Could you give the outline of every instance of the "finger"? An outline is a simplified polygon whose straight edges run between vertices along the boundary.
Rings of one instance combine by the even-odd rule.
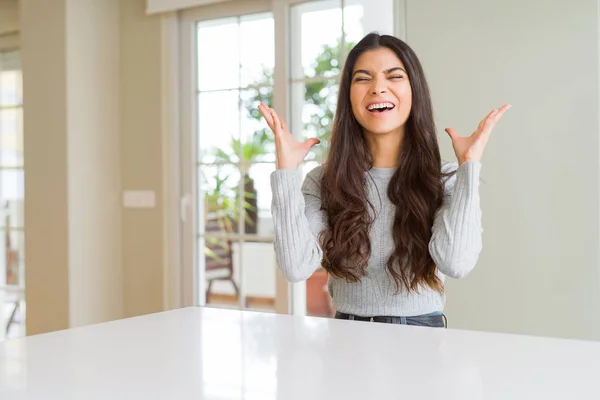
[[[453,140],[459,136],[455,129],[451,128],[446,128],[445,130],[448,134],[452,140]]]
[[[284,120],[280,117],[279,116],[279,120],[282,127],[284,131],[289,131],[288,128],[288,127]]]
[[[509,104],[504,104],[503,106],[499,108],[497,113],[493,117],[495,121],[498,121],[507,110],[511,108],[511,105]]]
[[[271,110],[263,103],[261,103],[258,107],[259,110],[265,119],[268,125],[271,130],[274,130],[274,125],[273,118],[269,110]]]
[[[281,122],[280,118],[278,116],[275,111],[271,108],[269,108],[269,110],[273,119],[274,129],[275,127],[274,132],[275,134],[279,134],[282,129]]]
[[[476,133],[480,136],[483,135],[488,135],[492,130],[496,123],[498,119],[498,115],[502,110],[502,114],[505,111],[504,106],[501,108],[492,110],[481,122]]]
[[[320,140],[315,138],[310,138],[303,142],[304,147],[308,150],[315,145],[320,143]]]

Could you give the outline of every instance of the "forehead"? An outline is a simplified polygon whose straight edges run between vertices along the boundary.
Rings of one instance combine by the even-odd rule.
[[[369,71],[378,72],[386,70],[395,67],[400,67],[405,69],[405,66],[395,53],[391,49],[384,47],[366,51],[359,56],[354,66],[353,71],[360,69],[364,69]]]

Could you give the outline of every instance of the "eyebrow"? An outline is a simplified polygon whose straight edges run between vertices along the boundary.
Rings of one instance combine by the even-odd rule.
[[[384,71],[385,74],[388,74],[397,71],[402,71],[405,73],[407,73],[403,68],[399,67],[394,67]],[[355,74],[362,73],[367,75],[371,75],[373,74],[369,71],[364,69],[360,69],[353,72],[352,76],[353,78]]]

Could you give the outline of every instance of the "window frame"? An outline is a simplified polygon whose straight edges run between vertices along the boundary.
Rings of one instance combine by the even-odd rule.
[[[178,41],[179,67],[177,71],[179,78],[178,94],[179,114],[178,126],[180,134],[178,140],[180,159],[178,165],[181,196],[178,208],[180,216],[180,248],[181,272],[177,290],[181,290],[182,306],[205,306],[206,279],[198,259],[196,240],[198,231],[197,223],[198,219],[196,204],[199,198],[195,171],[197,167],[195,155],[196,149],[197,115],[196,95],[198,87],[195,74],[196,68],[195,30],[196,22],[261,13],[271,13],[274,21],[275,39],[275,65],[273,83],[273,106],[284,120],[291,122],[292,98],[292,84],[311,81],[311,78],[297,79],[291,80],[291,64],[292,56],[289,45],[301,39],[291,31],[291,6],[303,3],[316,2],[320,0],[234,0],[232,1],[183,10],[178,13]],[[306,282],[289,284],[277,268],[275,308],[276,313],[299,315],[306,315]],[[394,34],[406,41],[406,26],[407,0],[394,0]],[[339,76],[317,79],[320,80],[338,80]],[[346,59],[345,47],[343,47],[342,62]]]

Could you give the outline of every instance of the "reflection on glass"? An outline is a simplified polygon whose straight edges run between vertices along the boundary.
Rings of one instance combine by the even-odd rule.
[[[292,43],[300,46],[301,50],[299,54],[294,53],[292,61],[292,77],[296,78],[320,76],[329,77],[337,75],[340,70],[340,49],[342,33],[342,22],[341,1],[336,0],[303,3],[292,7],[292,19],[300,28],[296,37],[291,40],[301,43]]]
[[[241,73],[241,83],[242,87],[250,85],[273,85],[274,55],[274,25],[273,18],[268,14],[256,14],[242,17],[239,27],[240,47],[239,45]]]
[[[223,89],[238,88],[240,84],[239,75],[239,31],[237,18],[229,18],[203,22],[199,22],[197,26],[197,37],[198,89],[202,91]]]
[[[199,153],[198,158],[201,162],[208,163],[214,162],[222,158],[222,153],[226,154],[232,152],[232,147],[235,146],[235,141],[239,139],[239,129],[240,125],[239,110],[239,98],[238,91],[234,90],[230,91],[220,91],[216,92],[200,93],[198,97],[199,108],[198,111],[198,149]]]

